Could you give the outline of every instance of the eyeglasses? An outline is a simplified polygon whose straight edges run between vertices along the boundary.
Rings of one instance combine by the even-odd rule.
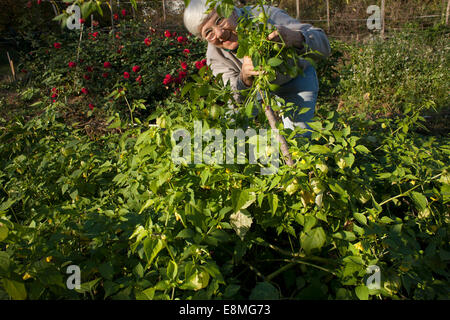
[[[215,21],[215,22],[214,26],[208,28],[205,32],[205,38],[208,42],[212,42],[216,40],[217,38],[216,34],[213,29],[213,28],[217,28],[224,29],[224,28],[227,24],[227,20],[225,18],[221,17],[217,17]]]

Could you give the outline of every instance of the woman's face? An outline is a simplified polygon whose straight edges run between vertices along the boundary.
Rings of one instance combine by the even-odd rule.
[[[201,38],[206,40],[215,46],[219,48],[231,50],[235,50],[238,46],[238,39],[236,31],[237,21],[237,17],[235,12],[228,18],[224,18],[220,16],[215,11],[210,18],[202,25],[200,27],[200,34]]]

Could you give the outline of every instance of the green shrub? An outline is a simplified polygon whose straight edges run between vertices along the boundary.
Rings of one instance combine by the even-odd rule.
[[[342,95],[341,99],[345,102],[346,110],[380,112],[390,114],[401,113],[410,104],[419,107],[432,100],[437,110],[448,109],[450,76],[448,72],[450,61],[445,49],[448,45],[448,27],[437,27],[426,31],[397,32],[385,40],[375,39],[365,44],[352,46],[350,52],[351,59],[341,73],[340,91]]]

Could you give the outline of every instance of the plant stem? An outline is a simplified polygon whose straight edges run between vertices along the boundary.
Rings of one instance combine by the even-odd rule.
[[[297,264],[295,263],[307,265],[318,269],[329,273],[334,275],[335,277],[336,275],[336,273],[328,269],[311,263],[300,260],[294,259],[268,259],[264,261],[282,261]]]
[[[288,145],[286,140],[284,136],[277,132],[277,138],[281,145],[280,148],[285,159],[286,164],[291,167],[295,164],[294,163],[290,154]],[[276,118],[273,110],[268,103],[265,102],[264,97],[262,94],[261,90],[258,90],[260,95],[263,100],[263,104],[266,117],[268,120],[270,127],[271,125],[272,130],[278,130],[276,126]]]
[[[272,273],[266,277],[266,281],[270,281],[275,277],[279,275],[281,273],[287,270],[296,265],[297,264],[292,262],[284,266],[276,271]]]
[[[127,99],[125,95],[124,96],[124,97],[130,112],[130,116],[132,125],[134,125],[134,123],[133,112]]]
[[[398,195],[388,199],[384,201],[379,204],[381,206],[387,203],[400,197],[406,196],[408,193],[423,185],[418,185]],[[443,174],[441,173],[429,179],[429,181],[433,180],[441,176]]]

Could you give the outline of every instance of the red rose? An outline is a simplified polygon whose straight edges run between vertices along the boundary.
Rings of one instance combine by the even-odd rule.
[[[124,76],[125,79],[129,79],[130,78],[130,74],[128,72],[124,72],[123,76]]]
[[[164,33],[165,37],[169,38],[173,36],[172,35],[170,31],[168,30],[167,29]]]
[[[195,64],[196,68],[200,70],[202,68],[205,66],[206,66],[206,59],[204,59],[200,61],[196,61]]]
[[[184,48],[183,53],[188,54],[190,53],[190,50],[189,49],[185,49]]]
[[[42,0],[37,0],[37,4],[40,5],[42,2]]]
[[[57,98],[58,96],[58,94],[57,93],[53,93],[51,97],[52,98]]]
[[[179,77],[182,79],[186,77],[187,76],[187,72],[183,71],[180,71],[179,73]]]
[[[89,109],[92,110],[94,109],[94,105],[90,103],[89,105]]]
[[[99,24],[99,22],[94,20],[92,24],[93,24],[94,27],[97,27]]]
[[[114,14],[113,17],[114,20],[118,20],[119,19],[119,15],[118,14]]]
[[[87,72],[93,72],[93,67],[89,66],[87,66],[86,69]]]
[[[122,16],[124,16],[125,17],[127,13],[127,12],[124,8],[121,12]]]
[[[55,87],[51,89],[52,92],[57,93],[58,89],[57,91],[57,87],[56,89]]]
[[[163,84],[166,85],[170,84],[171,83],[175,80],[172,76],[173,75],[167,74],[165,77],[164,81],[163,79]]]
[[[85,80],[89,80],[92,78],[88,75],[85,75],[83,76]]]
[[[184,36],[179,36],[177,39],[177,40],[179,43],[183,43],[187,41],[187,38],[183,37]]]
[[[84,24],[85,23],[85,19],[81,18],[79,20],[80,24]]]
[[[187,70],[188,66],[189,65],[185,62],[181,62],[181,66],[183,70]]]
[[[141,67],[137,65],[136,65],[132,68],[133,72],[135,72],[136,73],[140,71]]]
[[[134,80],[139,83],[140,86],[142,81],[142,76],[140,75]]]
[[[105,62],[104,64],[104,68],[111,68],[111,63],[109,62]]]
[[[148,38],[147,37],[144,41],[144,43],[148,46],[150,46],[151,42],[152,41]]]
[[[107,78],[109,74],[108,73],[104,73],[103,72],[102,77]]]
[[[88,90],[89,89],[83,88],[82,87],[81,92],[86,95],[89,93]]]
[[[200,62],[202,61],[196,61],[195,63],[195,67],[200,70],[203,66],[204,65]]]
[[[59,49],[61,48],[61,44],[57,42],[56,42],[53,44],[54,48]]]
[[[74,62],[69,62],[69,67],[72,68],[76,67],[76,63]]]
[[[99,32],[95,32],[91,35],[95,38],[99,35]]]
[[[30,1],[28,1],[26,6],[29,8],[33,7],[32,6],[32,2]]]

